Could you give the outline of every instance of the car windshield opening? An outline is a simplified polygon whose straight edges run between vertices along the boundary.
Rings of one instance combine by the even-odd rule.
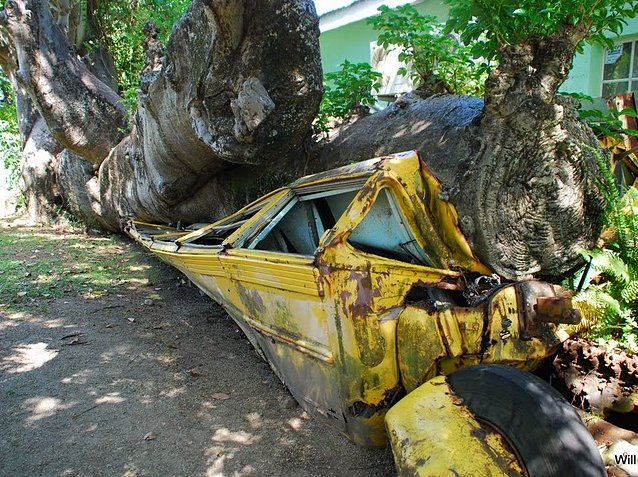
[[[350,188],[343,190],[334,190],[304,194],[300,190],[286,207],[268,224],[261,231],[250,243],[247,248],[305,255],[313,255],[319,244],[319,240],[326,230],[332,228],[353,200],[359,188]]]
[[[380,191],[375,202],[361,222],[357,225],[349,236],[348,243],[360,251],[403,262],[422,265],[431,265],[431,261],[416,240],[407,224],[405,219],[393,195],[389,189],[385,188]]]
[[[212,246],[221,245],[224,240],[255,215],[260,209],[260,208],[248,210],[230,220],[223,221],[208,229],[205,233],[191,240],[183,242],[195,245],[199,245]]]

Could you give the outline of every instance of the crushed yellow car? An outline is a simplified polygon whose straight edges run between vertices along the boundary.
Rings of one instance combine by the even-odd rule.
[[[321,417],[359,444],[378,447],[391,443],[400,475],[528,475],[533,476],[604,475],[604,468],[596,447],[574,410],[545,382],[525,371],[537,367],[568,335],[564,327],[580,321],[568,295],[558,286],[533,280],[505,284],[474,256],[458,225],[457,214],[441,189],[441,184],[414,151],[378,158],[305,177],[258,200],[219,222],[180,228],[134,221],[128,233],[161,259],[179,269],[228,312],[303,408]]]

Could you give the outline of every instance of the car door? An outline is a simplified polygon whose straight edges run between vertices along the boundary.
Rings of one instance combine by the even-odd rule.
[[[343,430],[343,417],[340,411],[339,397],[334,374],[334,349],[332,309],[326,303],[319,271],[315,264],[315,255],[321,236],[333,225],[350,203],[360,186],[328,186],[290,191],[280,201],[249,226],[239,232],[219,258],[229,280],[225,294],[232,297],[227,308],[255,346],[264,356],[298,401],[326,416],[337,427]]]
[[[322,270],[323,289],[332,291],[326,299],[331,301],[337,328],[340,334],[340,354],[336,360],[341,367],[338,372],[347,426],[346,432],[359,442],[378,446],[385,441],[383,417],[388,407],[400,397],[402,391],[399,364],[397,358],[396,330],[399,316],[404,309],[407,297],[414,285],[435,287],[448,278],[455,279],[459,273],[434,268],[426,251],[426,238],[420,232],[410,198],[403,184],[394,178],[381,174],[371,178],[336,224],[324,238],[317,262]]]

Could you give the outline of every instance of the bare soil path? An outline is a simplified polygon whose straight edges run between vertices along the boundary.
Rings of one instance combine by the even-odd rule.
[[[309,419],[221,308],[187,284],[179,272],[142,253],[136,245],[118,237],[91,236],[12,227],[0,229],[0,476],[305,476],[386,476],[395,474],[389,449],[371,450],[358,447],[322,423]]]

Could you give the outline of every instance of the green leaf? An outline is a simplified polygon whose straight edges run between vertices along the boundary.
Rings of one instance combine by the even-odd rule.
[[[472,51],[471,47],[462,47],[453,39],[445,36],[452,31],[449,23],[445,25],[438,22],[437,18],[431,15],[421,15],[412,5],[405,5],[394,9],[385,9],[370,22],[380,33],[376,44],[381,44],[385,41],[402,49],[397,58],[410,66],[401,66],[396,73],[415,79],[420,84],[438,88],[443,92],[451,91],[460,94],[480,94],[488,69],[483,65],[469,61]]]

